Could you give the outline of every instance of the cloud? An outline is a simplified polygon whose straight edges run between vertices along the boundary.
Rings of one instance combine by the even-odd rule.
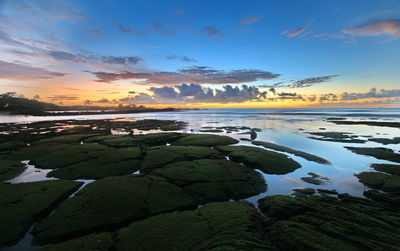
[[[343,34],[344,33],[357,36],[376,36],[381,35],[400,36],[400,18],[393,18],[395,19],[390,19],[375,21],[368,22],[357,26],[346,29],[343,30]]]
[[[128,104],[156,104],[158,103],[153,97],[148,94],[145,93],[141,93],[136,96],[123,98],[119,100],[121,103]]]
[[[375,88],[371,88],[369,92],[363,93],[349,93],[345,92],[340,95],[340,99],[343,100],[355,100],[371,98],[383,98],[400,97],[400,89],[385,90],[385,89],[378,90]]]
[[[52,95],[54,96],[50,96],[46,98],[52,101],[58,101],[56,102],[65,101],[74,101],[80,99],[77,96],[73,95]]]
[[[117,24],[117,28],[123,33],[129,34],[133,34],[137,36],[144,36],[148,34],[149,30],[148,28],[142,30],[138,30],[130,27],[125,27],[125,26],[121,24]]]
[[[278,93],[278,96],[283,97],[293,97],[298,96],[296,95],[298,94],[294,93],[280,92],[282,93]]]
[[[221,37],[225,35],[221,32],[215,27],[211,26],[206,26],[208,27],[204,27],[201,29],[201,33],[202,33],[208,36],[209,37],[216,37],[220,36]]]
[[[0,79],[19,80],[45,79],[47,79],[65,76],[67,74],[63,73],[55,72],[44,69],[45,68],[34,67],[27,65],[13,63],[2,61],[0,59]]]
[[[234,103],[250,101],[260,101],[266,98],[267,93],[260,91],[257,87],[253,86],[242,85],[241,87],[234,87],[230,85],[226,85],[221,89],[204,88],[197,84],[184,84],[173,87],[153,87],[148,90],[153,94],[141,93],[133,97],[128,97],[119,100],[123,103],[136,104],[159,104],[157,103],[170,104],[215,103]]]
[[[170,29],[166,27],[159,21],[154,21],[152,24],[152,29],[156,32],[161,35],[170,35],[175,33],[175,31],[174,29]]]
[[[307,78],[300,80],[296,81],[288,87],[295,88],[302,88],[312,86],[316,84],[317,84],[330,81],[333,78],[339,76],[337,75],[326,75],[328,76],[323,76]]]
[[[252,24],[258,22],[261,18],[261,16],[252,16],[247,18],[246,18],[241,21],[240,24],[242,26]]]
[[[184,68],[174,72],[154,72],[150,73],[136,72],[121,72],[117,73],[103,72],[92,72],[98,79],[94,81],[101,82],[110,82],[120,80],[136,79],[138,82],[152,84],[157,84],[176,85],[184,83],[209,84],[236,84],[249,82],[253,82],[259,80],[267,80],[276,78],[280,76],[279,74],[275,74],[267,71],[251,69],[244,69],[228,71],[217,70],[204,66],[193,66],[191,67]]]
[[[304,26],[296,28],[289,32],[290,31],[285,31],[280,34],[282,34],[286,35],[288,37],[294,37],[298,36],[307,30],[309,26],[307,25],[308,26]]]
[[[98,29],[94,29],[90,30],[86,30],[86,33],[93,35],[103,35],[104,33],[102,30]]]
[[[198,62],[195,59],[191,58],[190,58],[186,56],[170,55],[172,56],[166,56],[166,59],[171,60],[179,60],[185,62]]]

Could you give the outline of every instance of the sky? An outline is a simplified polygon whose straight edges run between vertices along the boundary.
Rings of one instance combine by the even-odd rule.
[[[168,1],[76,0],[61,1],[53,0],[0,0],[0,93],[14,92],[27,98],[40,97],[41,101],[65,105],[92,105],[109,106],[133,104],[154,107],[186,107],[190,108],[257,107],[275,108],[296,107],[400,107],[400,0],[394,0],[296,0],[266,1],[226,0],[210,1],[172,0]]]

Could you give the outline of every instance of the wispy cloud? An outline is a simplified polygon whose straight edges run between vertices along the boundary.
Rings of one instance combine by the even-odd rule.
[[[153,72],[149,73],[137,72],[121,72],[117,73],[107,72],[91,72],[98,78],[96,82],[110,82],[120,80],[135,79],[142,83],[174,85],[185,83],[210,84],[233,84],[253,82],[259,80],[267,80],[279,77],[279,74],[272,73],[267,71],[250,69],[244,69],[228,71],[217,70],[204,66],[191,66],[193,67],[184,68],[174,72]]]
[[[208,36],[209,37],[221,37],[225,35],[216,28],[217,27],[210,26],[206,26],[201,29],[201,33],[202,33]]]
[[[86,30],[85,32],[91,35],[103,35],[104,33],[102,30],[98,29],[93,29],[89,30]]]
[[[400,18],[396,18],[392,19],[389,19],[376,21],[372,21],[365,23],[349,28],[343,30],[343,34],[344,33],[357,36],[376,36],[381,35],[400,36]]]
[[[248,17],[242,20],[240,23],[241,26],[253,24],[259,21],[262,17],[260,16],[251,16],[249,17]]]
[[[186,56],[173,55],[169,56],[164,57],[169,60],[179,60],[183,62],[198,62],[195,59],[187,57],[187,56]]]
[[[6,62],[0,60],[0,79],[19,80],[28,80],[47,79],[65,76],[65,73],[54,72],[43,68],[35,67],[28,65]]]
[[[236,86],[226,85],[221,89],[205,88],[198,84],[184,84],[173,87],[153,87],[148,90],[153,94],[141,93],[135,96],[132,96],[125,98],[119,100],[123,103],[136,104],[156,104],[160,103],[169,104],[182,104],[205,103],[234,103],[250,101],[259,101],[266,98],[267,93],[260,91],[257,87],[253,86],[242,85],[241,87]]]
[[[117,24],[117,27],[120,32],[127,34],[132,34],[138,36],[146,36],[148,34],[149,30],[149,28],[146,28],[142,30],[139,30],[131,27],[127,27],[121,24]]]
[[[290,31],[285,31],[281,33],[285,35],[288,37],[294,37],[298,36],[303,33],[308,29],[308,26],[301,26],[303,27],[299,27],[294,29]]]

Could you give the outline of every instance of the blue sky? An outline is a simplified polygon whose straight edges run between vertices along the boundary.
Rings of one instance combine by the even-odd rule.
[[[238,1],[123,1],[111,0],[97,1],[91,0],[52,1],[48,0],[22,1],[0,0],[1,39],[0,52],[0,87],[3,92],[13,91],[27,95],[39,94],[44,100],[73,105],[88,99],[94,104],[116,104],[121,102],[151,104],[229,104],[234,107],[252,103],[256,106],[266,106],[288,102],[293,106],[297,104],[325,105],[353,103],[357,105],[383,105],[398,106],[400,65],[400,1]],[[181,94],[183,83],[185,88],[194,88],[188,95]]]

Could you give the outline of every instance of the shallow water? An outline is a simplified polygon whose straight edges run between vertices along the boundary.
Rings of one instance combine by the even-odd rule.
[[[312,162],[288,153],[284,153],[300,163],[302,167],[289,174],[281,175],[268,175],[257,170],[265,179],[268,185],[268,190],[264,193],[245,199],[255,205],[258,199],[267,195],[280,194],[291,194],[293,188],[303,188],[307,187],[325,189],[335,189],[340,193],[348,193],[356,196],[363,197],[362,192],[368,189],[353,175],[363,171],[371,171],[370,163],[392,163],[371,157],[355,154],[344,148],[344,146],[358,146],[383,147],[390,148],[396,151],[400,151],[400,144],[383,145],[373,142],[369,142],[361,144],[330,142],[312,139],[308,138],[307,132],[346,132],[365,137],[370,136],[382,138],[400,137],[400,129],[396,128],[370,126],[362,125],[337,125],[325,120],[329,117],[341,117],[350,120],[400,121],[400,109],[212,109],[208,110],[191,110],[175,112],[132,114],[64,116],[34,117],[30,116],[6,116],[0,115],[0,123],[27,123],[39,121],[61,120],[114,119],[134,120],[141,119],[153,119],[176,120],[188,122],[188,126],[181,132],[196,133],[203,127],[244,126],[252,128],[259,128],[263,131],[257,133],[257,140],[270,142],[310,153],[324,158],[330,161],[333,165],[325,165]],[[45,176],[52,170],[38,169],[24,161],[28,168],[22,174],[7,182],[16,183],[52,179]],[[321,185],[315,185],[303,182],[300,178],[308,176],[309,171],[329,178],[331,182]],[[32,250],[36,247],[29,245],[32,237],[28,232],[25,237],[17,244],[3,250]],[[251,137],[247,134],[240,134],[249,130],[242,130],[238,132],[226,133],[215,133],[221,135],[227,135],[238,139]],[[134,130],[134,134],[159,132],[158,130],[146,131]],[[77,180],[85,183],[80,189],[94,180]],[[239,144],[255,146],[249,142],[241,140]],[[116,128],[115,134],[123,133]]]
[[[343,132],[354,133],[355,135],[391,138],[400,136],[400,129],[396,128],[361,125],[337,125],[325,120],[329,117],[341,117],[349,120],[400,121],[400,109],[210,109],[208,110],[190,110],[174,112],[131,114],[63,116],[35,117],[31,116],[0,116],[0,122],[17,122],[21,123],[41,121],[73,119],[77,120],[94,119],[117,119],[121,120],[154,119],[178,120],[188,122],[188,126],[181,131],[196,133],[203,127],[244,126],[254,128],[259,128],[263,131],[257,133],[257,140],[270,142],[307,152],[324,158],[330,161],[333,165],[324,165],[309,161],[291,154],[284,153],[300,163],[302,167],[289,174],[281,175],[274,175],[262,174],[268,184],[268,192],[247,199],[254,203],[257,199],[266,195],[279,194],[291,194],[293,188],[299,188],[308,187],[326,189],[335,189],[340,193],[347,193],[361,197],[366,187],[362,185],[354,175],[359,172],[371,170],[370,163],[392,163],[388,161],[378,160],[372,157],[355,154],[344,148],[344,146],[359,146],[384,147],[399,151],[400,145],[384,145],[373,142],[368,142],[363,144],[330,142],[307,138],[307,132]],[[9,182],[15,183],[49,179],[45,177],[48,170],[37,169],[30,165],[24,173]],[[329,178],[330,182],[323,185],[315,185],[303,182],[300,178],[307,176],[310,171]],[[248,130],[240,130],[242,131],[229,133],[225,132],[215,134],[231,136],[238,139],[243,138],[249,138],[249,134],[240,134]],[[241,140],[240,144],[254,146],[249,142]],[[157,131],[137,131],[134,133],[152,133]]]

